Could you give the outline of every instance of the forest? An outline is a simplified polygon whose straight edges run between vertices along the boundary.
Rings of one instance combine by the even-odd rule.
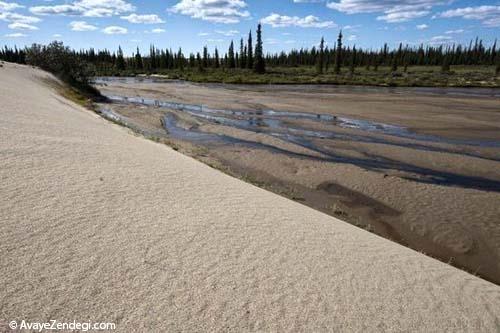
[[[277,53],[264,53],[262,28],[260,24],[255,32],[255,42],[251,30],[246,38],[242,38],[238,41],[231,41],[227,50],[209,49],[206,45],[198,52],[186,55],[181,48],[175,50],[151,44],[148,54],[142,54],[138,47],[132,55],[125,55],[120,45],[116,51],[91,49],[85,50],[72,50],[57,42],[44,46],[35,44],[25,48],[10,48],[6,46],[0,50],[0,60],[24,64],[36,65],[44,53],[48,53],[55,48],[64,50],[67,59],[73,59],[71,66],[79,67],[77,76],[81,78],[83,74],[91,76],[125,76],[145,74],[155,74],[164,75],[170,78],[204,82],[248,83],[321,83],[411,86],[478,86],[476,85],[499,86],[498,79],[500,71],[500,51],[497,46],[497,41],[486,47],[478,37],[467,45],[426,45],[412,46],[400,44],[395,48],[391,48],[386,44],[377,49],[366,49],[345,45],[341,31],[333,47],[327,47],[323,37],[316,46]],[[56,69],[61,74],[73,68]]]

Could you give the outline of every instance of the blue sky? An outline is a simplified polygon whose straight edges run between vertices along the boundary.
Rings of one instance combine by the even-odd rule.
[[[466,43],[477,35],[489,44],[500,37],[500,0],[477,0],[473,1],[451,0],[196,0],[132,1],[128,0],[0,0],[0,44],[24,46],[33,43],[47,43],[57,38],[75,49],[91,47],[115,50],[120,44],[126,53],[131,53],[137,45],[143,50],[148,50],[150,42],[161,48],[183,48],[185,52],[197,51],[204,45],[225,50],[232,39],[238,40],[256,26],[258,22],[263,22],[265,51],[273,52],[316,45],[323,35],[329,45],[334,45],[339,29],[343,29],[347,44],[365,47],[380,47],[387,41],[391,46],[399,43],[418,44]]]

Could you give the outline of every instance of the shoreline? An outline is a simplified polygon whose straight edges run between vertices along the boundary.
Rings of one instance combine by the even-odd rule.
[[[290,82],[277,83],[273,82],[268,83],[248,82],[239,83],[215,81],[211,82],[203,81],[196,81],[185,79],[171,78],[168,76],[152,74],[148,75],[144,74],[137,75],[113,76],[95,76],[92,80],[97,80],[101,83],[106,79],[113,79],[117,80],[130,78],[149,79],[158,80],[158,82],[171,83],[181,83],[207,85],[211,85],[224,87],[245,88],[245,87],[256,88],[260,87],[265,88],[271,86],[289,88],[302,87],[314,88],[315,86],[323,88],[336,88],[340,89],[344,88],[365,89],[370,90],[371,88],[375,92],[379,89],[385,89],[388,91],[396,89],[403,89],[412,90],[423,95],[425,94],[436,95],[430,90],[437,89],[448,90],[452,92],[451,96],[464,96],[460,93],[460,89],[465,96],[480,97],[483,95],[466,94],[471,90],[481,90],[490,92],[487,96],[496,98],[500,98],[500,85],[494,86],[475,85],[451,86],[444,85],[440,86],[428,86],[424,85],[420,86],[400,85],[393,86],[387,85],[372,85],[368,84],[364,85],[354,84],[345,84],[306,82],[298,82],[294,83]]]
[[[474,269],[464,266],[461,262],[438,254],[449,251],[436,245],[422,237],[418,237],[419,247],[410,246],[407,240],[388,223],[377,219],[370,221],[374,224],[365,225],[356,223],[358,218],[345,211],[350,209],[346,206],[341,209],[336,205],[334,210],[322,208],[323,202],[319,196],[309,189],[289,183],[283,183],[277,178],[257,172],[257,174],[243,167],[236,167],[228,160],[223,161],[208,155],[205,150],[199,152],[202,147],[189,145],[186,141],[176,140],[146,133],[136,126],[126,123],[119,119],[110,118],[98,110],[92,110],[106,120],[123,127],[148,140],[163,144],[212,168],[230,176],[300,204],[351,224],[361,229],[382,237],[395,243],[415,250],[429,257],[456,268],[494,284],[500,286],[500,279],[478,274],[478,269]]]
[[[131,75],[119,76],[105,76],[108,77],[120,78],[133,77],[143,77],[160,78],[165,80],[174,82],[179,81],[197,84],[219,84],[229,86],[267,86],[271,85],[282,86],[325,86],[344,87],[389,88],[441,88],[445,89],[447,88],[454,89],[452,88],[471,89],[489,89],[500,90],[500,84],[492,85],[471,84],[467,85],[424,85],[413,84],[409,85],[399,84],[360,84],[355,82],[351,83],[339,83],[335,81],[309,81],[297,82],[277,81],[271,80],[267,82],[258,82],[254,81],[242,82],[231,82],[233,81],[226,82],[222,80],[196,80],[185,78],[180,78],[149,75],[142,75],[140,74],[135,76]]]
[[[203,83],[208,84],[213,83],[241,85],[270,85],[270,84],[291,86],[298,85],[314,85],[355,86],[390,88],[398,87],[403,88],[483,88],[500,89],[500,77],[495,75],[493,67],[487,72],[485,70],[486,66],[458,66],[457,70],[442,74],[438,66],[422,67],[411,67],[407,72],[398,71],[394,73],[385,68],[378,71],[367,71],[361,68],[353,75],[346,72],[336,75],[329,73],[318,75],[314,74],[307,68],[280,67],[272,68],[265,73],[257,75],[250,71],[238,69],[234,70],[221,70],[207,69],[202,72],[191,69],[187,69],[183,71],[175,70],[163,72],[149,73],[144,72],[140,73],[134,72],[114,73],[99,73],[102,74],[112,74],[106,76],[123,77],[154,77],[172,80],[181,80],[194,83]],[[432,79],[428,75],[432,75]]]
[[[482,246],[478,247],[478,240],[471,241],[465,234],[456,234],[449,239],[444,238],[445,244],[436,243],[431,239],[438,236],[427,235],[432,229],[432,222],[440,216],[447,219],[447,214],[460,218],[457,212],[453,213],[449,207],[450,203],[436,197],[432,193],[438,193],[450,185],[441,184],[417,186],[414,191],[416,196],[419,192],[425,193],[435,200],[439,201],[444,210],[421,218],[429,220],[430,225],[426,226],[423,222],[418,222],[419,212],[412,208],[414,214],[403,219],[410,218],[411,224],[407,225],[401,222],[397,222],[401,213],[385,215],[385,212],[392,212],[396,198],[386,197],[384,191],[393,192],[391,183],[398,184],[399,187],[406,188],[410,185],[415,187],[403,179],[408,177],[405,172],[387,171],[382,170],[378,173],[374,173],[365,183],[358,184],[354,187],[344,180],[338,179],[334,181],[327,179],[310,180],[313,183],[304,183],[293,174],[281,173],[280,169],[287,165],[298,170],[319,167],[325,172],[330,173],[339,168],[337,162],[325,169],[319,164],[315,162],[310,164],[296,160],[292,155],[285,157],[283,149],[291,149],[290,144],[278,145],[279,150],[269,154],[258,153],[257,147],[250,146],[245,148],[248,142],[259,142],[269,147],[277,143],[270,141],[263,136],[252,137],[242,128],[231,130],[229,124],[224,124],[224,120],[220,118],[213,124],[209,125],[190,120],[182,114],[186,112],[177,110],[173,113],[179,118],[175,121],[182,127],[177,129],[173,128],[174,137],[167,133],[163,140],[161,134],[152,135],[153,140],[162,142],[165,138],[165,143],[173,146],[178,150],[209,165],[225,172],[232,176],[246,181],[270,191],[306,205],[335,217],[339,217],[363,229],[371,231],[417,250],[425,252],[436,258],[472,273],[478,273],[478,267],[482,267],[479,274],[484,278],[499,284],[500,280],[494,272],[495,261],[486,260],[491,252]],[[441,144],[432,144],[433,149],[427,152],[423,152],[408,161],[409,165],[415,164],[427,167],[429,172],[436,167],[435,163],[453,163],[462,164],[469,160],[474,165],[484,159],[481,163],[494,164],[500,156],[497,148],[481,148],[479,152],[470,156],[456,145],[446,145],[457,150],[440,150]],[[140,96],[141,92],[148,92],[148,98],[152,98],[156,95],[167,96],[171,93],[175,95],[180,94],[185,96],[184,89],[194,95],[209,96],[215,100],[228,99],[228,107],[234,99],[233,94],[237,93],[241,96],[251,88],[235,91],[229,89],[225,92],[224,87],[218,87],[198,85],[182,82],[172,83],[162,86],[162,82],[156,83],[143,82],[135,88],[131,86],[134,96]],[[126,115],[134,126],[141,131],[141,126],[145,126],[152,131],[160,131],[166,126],[158,120],[161,115],[161,102],[148,104],[145,100],[143,106],[139,102],[135,107],[131,97],[131,105],[124,104],[110,105],[118,115]],[[195,140],[208,141],[211,134],[227,136],[236,145],[234,149],[230,148],[226,149],[223,143],[212,146],[196,141],[186,145],[186,138],[189,142],[191,137],[196,137],[198,132],[201,136]],[[467,188],[465,192],[461,192],[459,184],[456,189],[452,186],[448,192],[451,197],[461,197],[468,192],[472,192],[468,195],[486,195],[487,188],[479,189],[478,194],[472,194],[475,190]],[[418,149],[421,144],[430,144],[423,141],[418,145],[403,149],[399,148],[389,155],[400,158],[409,154],[407,158],[414,154],[411,150]],[[351,168],[347,159],[346,166],[341,168],[347,177],[355,179],[363,174],[359,168]],[[270,174],[260,165],[253,162],[244,156],[250,153],[254,160],[263,159],[264,163],[273,170]],[[473,204],[464,204],[465,210],[462,212],[468,216],[474,211],[480,212],[473,206],[481,204],[477,202]],[[221,110],[209,102],[203,104],[216,109],[207,109],[207,115],[219,112],[232,114],[226,110]],[[368,153],[375,154],[384,144],[380,142],[377,147],[370,144],[366,147]],[[116,87],[104,86],[105,90],[125,89],[126,85],[116,81]],[[427,184],[426,175],[422,175],[413,179],[413,182]],[[191,134],[182,139],[174,139],[176,135],[185,136],[178,131],[189,133],[181,128],[188,130],[192,127]],[[440,158],[426,166],[419,160],[428,158]],[[296,147],[294,151],[301,152],[295,157],[305,154],[310,154],[305,147],[301,148]],[[380,187],[382,192],[373,197],[373,191],[377,192],[373,186]],[[487,171],[490,167],[484,166],[483,175],[493,176]],[[324,185],[330,182],[333,184],[333,193],[327,193],[330,185]],[[359,149],[354,141],[352,148],[354,154]],[[483,272],[484,267],[489,267],[493,270],[487,274]],[[237,117],[244,116],[245,111],[237,111]],[[391,138],[390,145],[398,142],[398,138]],[[271,93],[287,96],[279,90]],[[345,135],[353,130],[346,129],[341,131]],[[449,168],[441,170],[447,174],[451,175]],[[469,171],[468,176],[475,175],[475,171]],[[266,112],[259,116],[257,112],[256,117],[265,117]],[[493,191],[489,200],[497,195]],[[454,173],[461,174],[460,167]],[[192,98],[188,98],[191,104],[195,102]],[[243,146],[238,148],[240,138]],[[477,102],[484,103],[483,99],[477,99]],[[404,141],[415,140],[407,137]],[[273,110],[268,108],[263,105],[264,110]],[[450,225],[452,231],[457,226]],[[168,88],[166,92],[159,87]],[[195,87],[201,91],[193,92]],[[491,153],[491,162],[487,157]],[[404,208],[402,212],[404,213],[409,208]],[[260,99],[266,97],[259,94]],[[449,246],[456,249],[450,251]],[[426,200],[424,195],[420,200]],[[454,244],[456,236],[458,243]],[[388,206],[387,199],[391,199]],[[422,227],[424,231],[417,231]],[[425,95],[418,98],[427,98]],[[362,185],[361,190],[356,188]],[[431,210],[442,209],[437,207]],[[405,206],[400,206],[395,211]],[[300,126],[298,119],[296,124]],[[325,144],[324,138],[321,144]],[[188,103],[187,99],[182,101]],[[459,159],[460,154],[464,156]],[[368,186],[367,190],[362,188]],[[378,95],[373,95],[378,99]]]

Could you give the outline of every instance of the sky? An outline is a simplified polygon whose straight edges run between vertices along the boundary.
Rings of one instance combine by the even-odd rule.
[[[0,45],[21,46],[58,40],[76,49],[89,48],[116,50],[120,44],[126,54],[130,54],[138,47],[145,52],[153,42],[158,48],[182,48],[185,53],[198,52],[205,44],[211,49],[216,47],[225,51],[231,41],[246,37],[251,28],[254,32],[258,22],[263,23],[264,51],[269,52],[311,47],[318,44],[321,37],[325,38],[327,45],[334,46],[340,28],[343,32],[346,44],[366,48],[380,48],[386,41],[391,47],[402,43],[410,45],[427,44],[435,45],[459,43],[464,44],[478,36],[488,45],[500,36],[500,0],[476,0],[472,1],[456,0],[173,0],[151,1],[117,0],[0,0]]]

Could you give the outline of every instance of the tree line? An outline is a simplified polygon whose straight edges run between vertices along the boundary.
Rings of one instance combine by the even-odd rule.
[[[366,49],[344,45],[342,32],[340,32],[335,44],[331,48],[327,46],[323,37],[318,45],[311,48],[294,49],[288,52],[272,53],[264,54],[262,28],[259,23],[256,32],[255,47],[251,30],[246,39],[241,39],[239,43],[231,42],[227,51],[222,52],[216,48],[211,53],[206,46],[200,51],[186,56],[180,48],[176,51],[151,46],[148,54],[142,55],[139,48],[130,56],[125,56],[121,47],[116,51],[88,49],[76,51],[65,49],[68,54],[89,66],[96,75],[112,75],[126,72],[141,73],[151,73],[168,70],[197,70],[202,72],[208,69],[243,69],[262,74],[266,72],[266,67],[288,67],[315,66],[318,74],[332,71],[339,75],[342,67],[348,67],[352,74],[357,67],[364,67],[369,70],[377,71],[380,66],[389,66],[393,72],[401,68],[405,71],[410,66],[441,66],[443,71],[449,71],[451,65],[496,65],[497,75],[500,71],[500,53],[497,47],[497,41],[487,48],[478,37],[467,45],[426,45],[412,46],[400,44],[395,48],[390,49],[387,43],[379,49]],[[29,55],[35,51],[43,53],[44,47],[36,44],[23,49],[3,47],[0,51],[0,59],[7,61],[21,63],[29,63]]]

